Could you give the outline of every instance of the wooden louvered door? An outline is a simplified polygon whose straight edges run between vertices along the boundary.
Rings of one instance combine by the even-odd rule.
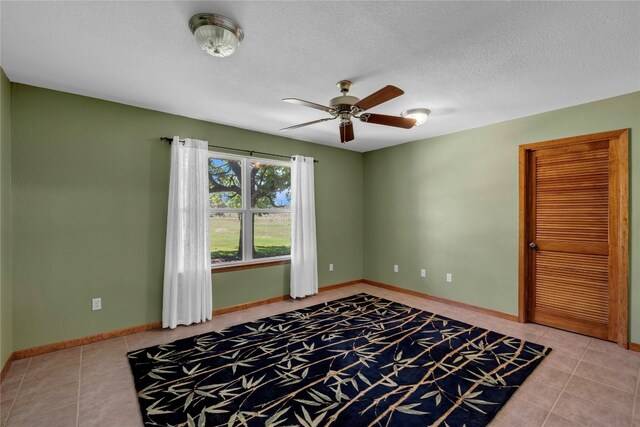
[[[626,346],[627,322],[628,276],[627,245],[628,200],[627,131],[612,132],[521,146],[521,179],[524,178],[524,201],[521,193],[521,227],[521,259],[524,284],[525,314],[526,320],[621,343]]]

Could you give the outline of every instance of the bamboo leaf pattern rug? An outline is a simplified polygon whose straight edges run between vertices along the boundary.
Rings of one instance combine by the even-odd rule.
[[[144,422],[148,426],[351,426],[486,426],[509,398],[549,352],[548,348],[366,294],[341,299],[157,346],[128,353]]]

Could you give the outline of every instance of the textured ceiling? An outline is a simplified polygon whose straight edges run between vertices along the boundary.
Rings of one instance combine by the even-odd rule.
[[[327,145],[340,146],[337,120],[283,133],[280,128],[324,117],[323,112],[282,102],[282,97],[296,97],[323,104],[339,93],[334,83],[345,78],[354,82],[350,95],[363,97],[389,83],[404,89],[405,95],[370,110],[372,112],[397,115],[406,108],[426,107],[433,111],[426,125],[408,130],[355,122],[356,139],[342,147],[358,151],[367,151],[640,90],[640,2],[402,2],[398,1],[282,2],[260,1],[195,2],[191,1],[36,2],[24,1],[1,1],[1,64],[11,81],[50,88]],[[188,28],[189,17],[202,11],[223,14],[239,22],[245,30],[245,40],[234,55],[224,59],[212,58],[200,50]]]

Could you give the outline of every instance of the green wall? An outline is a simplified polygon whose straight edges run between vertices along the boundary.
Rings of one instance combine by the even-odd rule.
[[[12,147],[14,322],[14,350],[21,349],[160,320],[170,151],[169,145],[160,142],[158,137],[178,135],[208,140],[211,144],[232,146],[282,154],[303,154],[320,160],[316,170],[316,192],[319,278],[320,286],[362,278],[362,154],[124,105],[13,83],[11,101],[13,122]],[[213,274],[214,309],[288,293],[288,265]],[[93,296],[103,298],[103,309],[92,313],[90,301]],[[327,267],[332,261],[336,270],[330,274]]]
[[[631,127],[630,158],[630,247],[631,341],[640,343],[640,218],[638,212],[640,194],[636,186],[640,179],[640,92],[630,94],[456,133],[405,144],[364,154],[364,278],[510,313],[517,314],[518,264],[518,145],[546,140]],[[445,283],[446,273],[453,273],[453,284]],[[420,278],[420,268],[427,268],[427,278]],[[399,273],[393,273],[393,264],[399,264]]]
[[[1,237],[0,250],[0,370],[3,366],[13,351],[13,320],[12,301],[11,222],[11,111],[10,105],[11,101],[11,88],[10,83],[4,72],[0,67],[0,233]]]
[[[10,85],[2,73],[2,343],[3,362],[12,349],[17,350],[160,320],[170,146],[160,143],[157,137],[176,135],[205,139],[216,145],[226,145],[284,154],[305,154],[321,160],[316,169],[319,274],[320,286],[364,278],[511,313],[517,313],[518,144],[631,127],[631,341],[640,342],[640,297],[638,193],[634,185],[640,178],[640,92],[362,154],[182,117],[19,84]],[[214,309],[288,293],[288,265],[213,274]],[[103,297],[103,309],[94,313],[90,309],[90,298]],[[445,284],[445,273],[453,273],[453,284]],[[427,279],[419,278],[419,268],[427,268]],[[335,272],[328,272],[328,263],[335,263]],[[393,264],[400,265],[400,273],[393,273]]]

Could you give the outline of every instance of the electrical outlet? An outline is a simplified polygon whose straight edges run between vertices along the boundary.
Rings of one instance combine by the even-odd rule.
[[[424,268],[420,270],[420,276],[423,278],[427,277],[426,276],[426,268],[425,270]]]
[[[399,267],[398,265],[394,265],[393,267],[393,271],[396,273],[400,272],[399,271]]]
[[[446,282],[451,283],[452,283],[452,275],[451,273],[447,273],[446,276]]]
[[[334,271],[334,266],[331,262],[331,264],[329,264],[329,271],[332,272]]]
[[[93,298],[92,301],[92,311],[101,310],[101,298]]]

